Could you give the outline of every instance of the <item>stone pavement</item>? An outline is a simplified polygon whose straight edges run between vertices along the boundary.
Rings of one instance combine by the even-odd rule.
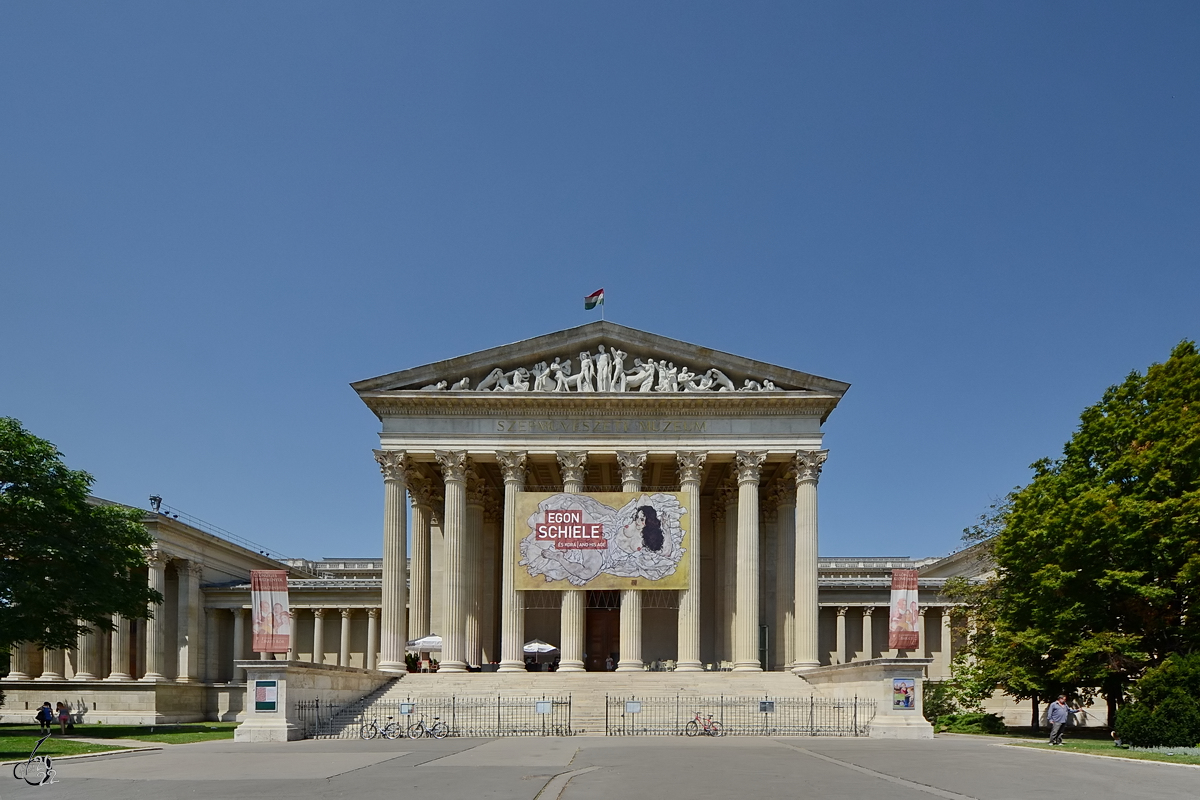
[[[369,798],[423,797],[540,800],[637,800],[641,798],[732,797],[783,798],[810,797],[885,797],[889,800],[1049,798],[1195,798],[1200,770],[998,745],[989,740],[960,737],[920,741],[731,737],[712,739],[574,737],[397,741],[325,740],[278,744],[237,744],[226,741],[182,745],[159,751],[60,763],[57,784],[34,788],[0,775],[0,798],[119,800],[126,798],[262,798],[266,800],[349,797]]]

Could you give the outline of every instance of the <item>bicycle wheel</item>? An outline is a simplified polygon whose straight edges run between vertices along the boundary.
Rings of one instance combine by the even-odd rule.
[[[49,776],[49,764],[41,760],[36,760],[32,762],[27,762],[27,768],[24,777],[27,784],[33,786],[38,786],[45,782]]]
[[[373,723],[364,723],[360,729],[360,737],[365,740],[374,739],[379,733],[378,727]]]
[[[384,737],[389,740],[394,740],[400,737],[404,732],[397,723],[391,722],[384,727],[382,731]]]
[[[425,728],[422,722],[418,722],[410,725],[407,730],[407,735],[409,739],[417,739],[423,736],[425,732]]]
[[[685,734],[690,737],[693,737],[697,735],[699,731],[699,724],[694,720],[687,722],[685,729]]]
[[[723,729],[720,722],[714,721],[710,724],[709,735],[719,737],[724,735]]]
[[[436,722],[431,730],[431,735],[436,739],[444,739],[449,733],[449,729],[447,724],[443,722]]]

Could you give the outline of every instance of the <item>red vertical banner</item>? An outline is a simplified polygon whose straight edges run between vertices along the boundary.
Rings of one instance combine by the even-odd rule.
[[[919,647],[919,628],[920,622],[918,596],[918,570],[897,570],[892,572],[889,624],[889,649],[913,649]]]
[[[289,651],[292,623],[288,602],[288,589],[287,572],[283,570],[251,570],[251,593],[253,640],[253,651],[261,653],[285,653]]]

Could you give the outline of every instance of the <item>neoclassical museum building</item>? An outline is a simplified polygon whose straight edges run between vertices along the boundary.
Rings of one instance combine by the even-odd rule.
[[[43,652],[26,645],[13,651],[0,720],[23,721],[45,700],[68,702],[84,720],[134,722],[233,719],[245,714],[245,665],[251,654],[249,572],[256,569],[287,569],[294,635],[290,652],[260,657],[387,673],[405,673],[406,642],[440,636],[438,675],[528,672],[525,642],[549,643],[559,673],[638,672],[740,674],[768,672],[796,673],[881,658],[929,659],[928,678],[943,677],[965,624],[940,592],[947,578],[978,576],[989,567],[969,551],[923,560],[902,556],[818,557],[818,499],[822,470],[838,468],[823,444],[823,427],[850,385],[603,321],[351,384],[382,424],[376,458],[385,488],[381,556],[281,560],[229,535],[154,505],[144,518],[157,543],[147,560],[146,580],[167,599],[150,621],[114,620],[115,629],[82,636],[73,650]],[[888,650],[888,607],[891,570],[919,570],[919,644],[913,651]],[[838,552],[836,536],[826,535],[823,550]]]

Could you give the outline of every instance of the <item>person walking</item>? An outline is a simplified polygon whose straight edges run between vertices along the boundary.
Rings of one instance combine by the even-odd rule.
[[[1051,726],[1049,742],[1050,746],[1058,746],[1062,745],[1063,728],[1068,724],[1068,720],[1074,715],[1079,713],[1079,709],[1074,709],[1067,706],[1066,695],[1059,695],[1056,701],[1049,706],[1047,718]]]
[[[67,727],[70,722],[70,712],[64,703],[58,701],[56,711],[57,716],[60,726],[60,731],[63,736],[67,733]]]
[[[50,705],[49,701],[46,701],[38,710],[35,717],[39,724],[40,729],[39,733],[44,735],[50,733],[50,727],[54,719],[54,712]]]

